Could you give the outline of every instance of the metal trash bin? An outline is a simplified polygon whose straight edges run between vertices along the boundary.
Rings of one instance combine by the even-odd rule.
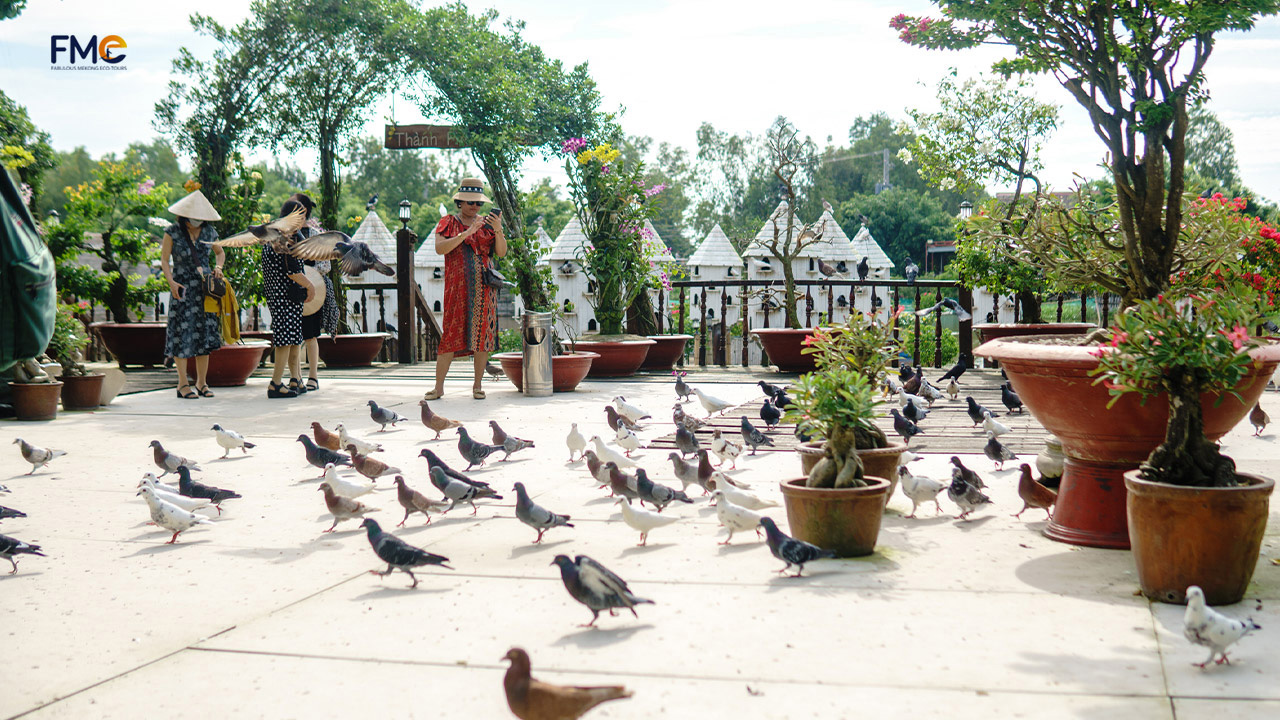
[[[522,328],[522,356],[523,392],[526,396],[535,397],[552,396],[553,390],[552,359],[552,338],[553,314],[548,312],[527,312],[523,313]]]

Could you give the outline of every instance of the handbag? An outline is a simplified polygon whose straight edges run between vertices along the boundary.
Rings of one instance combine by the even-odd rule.
[[[225,280],[217,277],[211,273],[205,276],[202,272],[203,278],[203,287],[205,296],[220,299],[226,295],[227,287]]]
[[[491,267],[486,267],[483,272],[482,277],[485,284],[490,287],[497,289],[514,288],[515,284],[510,282],[498,271]]]
[[[308,292],[306,288],[291,280],[286,280],[286,298],[292,302],[301,303],[305,302]]]

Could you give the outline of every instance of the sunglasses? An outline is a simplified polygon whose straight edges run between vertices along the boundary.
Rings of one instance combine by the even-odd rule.
[[[484,203],[484,201],[462,201],[464,205],[475,206],[482,206]]]

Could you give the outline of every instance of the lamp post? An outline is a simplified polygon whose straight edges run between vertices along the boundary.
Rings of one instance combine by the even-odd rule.
[[[398,336],[397,361],[402,364],[412,364],[416,362],[415,353],[416,342],[413,318],[414,303],[413,248],[417,236],[408,227],[411,217],[411,202],[404,198],[399,204],[398,216],[403,226],[397,233],[396,253],[397,271],[397,314]]]
[[[959,210],[959,216],[961,220],[966,220],[972,216],[973,212],[973,206],[971,202],[967,200],[965,200],[960,203]]]

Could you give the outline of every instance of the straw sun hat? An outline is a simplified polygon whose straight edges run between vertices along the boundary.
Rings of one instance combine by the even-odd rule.
[[[177,216],[191,219],[211,222],[221,220],[221,216],[213,207],[200,190],[196,190],[170,206],[168,210]]]
[[[483,181],[478,178],[465,178],[461,180],[459,190],[451,198],[456,201],[473,201],[492,202],[492,200],[483,193]]]

